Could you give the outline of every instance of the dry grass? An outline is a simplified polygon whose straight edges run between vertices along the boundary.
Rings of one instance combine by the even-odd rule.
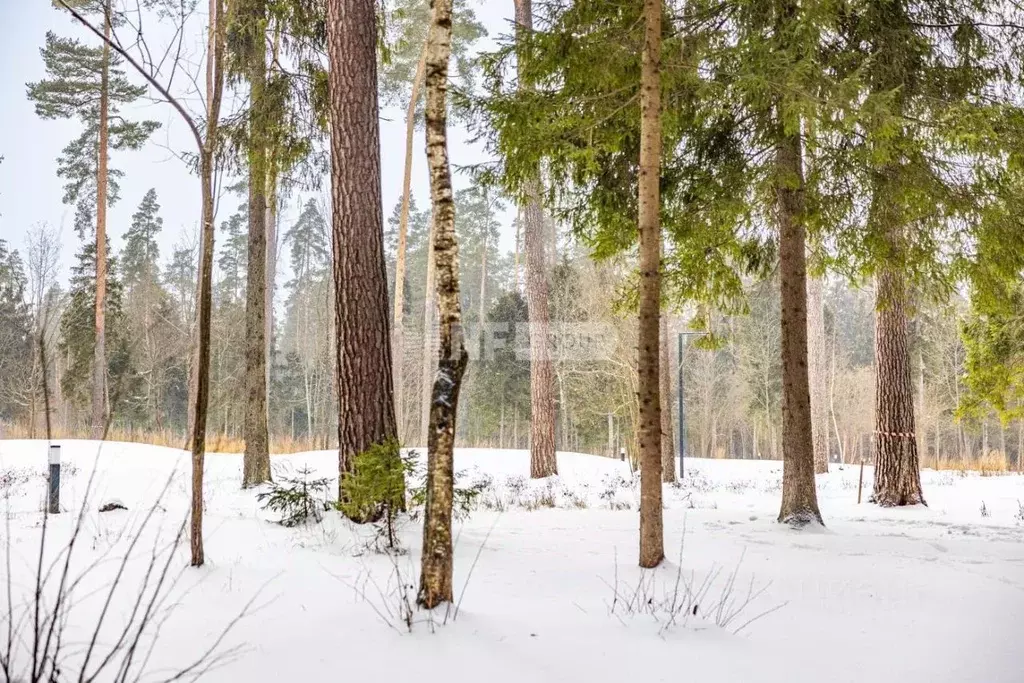
[[[183,433],[172,430],[145,430],[110,427],[107,437],[108,441],[136,443],[180,449],[187,445]],[[289,436],[271,436],[271,452],[276,455],[323,449],[325,444],[306,439],[293,439]],[[220,433],[210,433],[207,438],[207,453],[241,453],[244,449],[244,441],[240,436]],[[18,439],[43,438],[38,432],[33,435],[25,425],[15,424],[1,424],[0,429],[0,439]],[[54,432],[54,439],[91,439],[88,429],[70,430],[56,425]]]
[[[941,471],[955,471],[965,474],[969,472],[977,472],[984,476],[999,476],[1013,473],[1008,455],[998,450],[992,450],[987,453],[971,459],[953,458],[941,458],[937,469]]]

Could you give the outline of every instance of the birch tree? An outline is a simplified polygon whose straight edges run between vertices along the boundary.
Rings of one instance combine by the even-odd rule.
[[[428,609],[453,600],[452,517],[454,470],[453,456],[458,399],[463,375],[468,361],[461,326],[461,306],[459,294],[458,247],[455,231],[455,207],[452,190],[447,135],[447,106],[448,72],[451,43],[452,0],[432,0],[433,18],[427,43],[426,76],[426,133],[434,227],[433,233],[440,321],[440,355],[434,382],[431,407],[421,574],[417,603]]]

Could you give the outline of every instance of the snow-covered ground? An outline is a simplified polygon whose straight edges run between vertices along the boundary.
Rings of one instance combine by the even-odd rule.
[[[187,538],[176,552],[171,608],[148,668],[156,673],[191,662],[239,614],[245,612],[219,649],[243,648],[241,654],[203,679],[213,681],[422,680],[432,682],[752,681],[777,682],[863,681],[1021,683],[1024,673],[1024,477],[924,471],[927,508],[883,509],[856,503],[858,468],[835,466],[817,482],[826,529],[796,532],[777,524],[782,463],[692,460],[683,486],[666,488],[665,533],[669,562],[645,578],[637,568],[638,487],[626,464],[589,455],[559,454],[560,477],[554,482],[531,482],[526,451],[460,450],[455,458],[464,480],[487,483],[478,510],[456,527],[455,594],[462,601],[456,620],[432,625],[418,612],[411,634],[402,622],[402,594],[414,600],[421,530],[417,521],[404,524],[401,537],[410,552],[396,559],[367,550],[368,528],[352,526],[333,511],[318,525],[286,530],[259,507],[255,492],[239,490],[241,456],[212,455],[207,459],[205,568],[187,570]],[[101,560],[81,584],[68,629],[90,629],[103,606],[93,590],[111,583],[132,536],[156,502],[160,505],[135,549],[109,620],[123,619],[140,588],[151,551],[160,541],[169,542],[187,510],[190,486],[187,457],[179,451],[131,444],[63,441],[65,467],[62,502],[69,512],[50,518],[47,545],[53,551],[66,542],[95,466],[96,470],[72,576]],[[0,441],[0,487],[6,495],[14,612],[31,594],[42,521],[46,442]],[[633,615],[627,604],[636,592],[659,605],[689,586],[705,588],[696,610],[668,625],[665,610]],[[322,452],[275,457],[275,472],[311,467],[322,476],[336,476],[336,453]],[[725,629],[716,625],[716,608],[733,572],[732,605],[742,605],[752,585],[755,599]],[[95,509],[113,499],[129,508],[101,514]],[[865,469],[865,501],[870,488],[872,469]],[[767,612],[737,634],[744,622]]]

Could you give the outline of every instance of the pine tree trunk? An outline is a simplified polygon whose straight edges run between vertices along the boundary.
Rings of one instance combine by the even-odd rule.
[[[460,386],[468,359],[462,336],[458,270],[458,247],[455,232],[455,214],[447,145],[446,99],[451,38],[452,0],[433,0],[433,20],[429,31],[426,66],[426,122],[427,156],[430,171],[438,300],[440,316],[440,352],[431,405],[422,560],[418,604],[428,609],[453,600],[452,579],[453,569],[452,548],[453,456],[456,419]]]
[[[486,319],[487,268],[488,244],[488,240],[491,223],[491,216],[489,198],[485,189],[485,204],[487,207],[486,226],[482,242],[481,271],[480,277],[478,311],[478,330],[475,341],[475,350],[477,354],[482,354],[485,332],[484,327]]]
[[[1024,473],[1024,417],[1018,419],[1018,433],[1017,456],[1017,471]]]
[[[266,229],[267,243],[266,256],[265,335],[266,393],[269,413],[269,406],[274,368],[275,317],[274,306],[278,257],[278,177],[280,165],[277,151],[271,146],[268,150],[268,164],[266,198]],[[279,75],[278,63],[280,51],[281,33],[280,25],[275,23],[273,33],[274,37],[271,52],[269,67],[274,76]],[[268,433],[273,430],[268,421]]]
[[[328,0],[327,36],[328,40],[332,184],[332,241],[336,336],[336,382],[338,395],[339,473],[351,471],[353,457],[370,447],[396,438],[386,264],[384,258],[376,52],[377,42],[376,3],[372,0]]]
[[[921,432],[921,453],[918,455],[921,462],[928,460],[928,426],[925,421],[927,405],[925,390],[925,354],[924,345],[919,338],[918,349],[918,417],[916,417],[916,426]]]
[[[784,466],[782,503],[778,521],[797,527],[822,522],[816,496],[814,452],[808,366],[805,201],[801,141],[799,134],[782,135],[776,147],[776,192],[779,227],[779,254],[781,281],[781,334],[783,389],[782,445]]]
[[[437,318],[435,239],[435,223],[432,215],[428,229],[427,269],[426,274],[423,326],[422,367],[420,389],[420,446],[428,447],[429,437],[430,409],[433,378],[438,357],[437,334],[436,326]]]
[[[640,105],[641,111],[641,128],[639,178],[639,252],[640,282],[638,348],[638,369],[640,424],[639,429],[639,457],[641,474],[640,535],[639,563],[641,567],[656,567],[664,558],[662,495],[662,419],[660,398],[661,380],[659,369],[660,269],[661,245],[659,180],[662,143],[661,138],[660,95],[661,27],[662,0],[644,0],[644,43],[642,59]]]
[[[96,250],[95,312],[95,333],[91,403],[92,413],[92,438],[97,439],[103,438],[107,419],[107,377],[105,323],[107,272],[107,260],[106,219],[108,199],[108,139],[109,117],[109,81],[111,20],[109,2],[104,3],[104,35],[99,112],[98,135]]]
[[[405,430],[404,378],[405,339],[404,330],[404,296],[408,224],[410,209],[411,187],[416,106],[425,71],[426,47],[425,44],[411,85],[410,100],[406,115],[406,142],[401,205],[399,223],[395,273],[393,323],[394,383],[396,419],[400,438]]]
[[[545,221],[540,201],[541,191],[539,179],[535,179],[526,184],[525,203],[521,209],[524,235],[527,303],[529,319],[531,391],[531,478],[541,478],[556,475],[554,373],[551,356],[549,299],[545,250]],[[532,31],[532,0],[515,0],[515,18],[517,31],[525,33]]]
[[[837,341],[836,337],[837,335],[834,326],[831,347],[830,373],[829,390],[829,410],[833,429],[839,454],[839,461],[844,464],[847,462],[846,455],[846,448],[838,424],[835,407],[836,354]]]
[[[267,414],[267,348],[266,327],[267,299],[266,275],[267,257],[267,193],[268,167],[266,142],[268,133],[263,107],[266,82],[266,52],[260,48],[249,75],[250,92],[250,119],[248,248],[245,327],[245,387],[246,395],[244,419],[243,489],[269,481],[271,477],[269,455]]]
[[[906,312],[906,286],[902,273],[884,267],[878,274],[875,347],[876,355],[875,426],[875,477],[872,501],[885,507],[921,504],[925,503],[921,488],[915,428],[913,395]]]
[[[520,284],[521,280],[520,275],[521,235],[522,229],[522,225],[523,215],[521,207],[515,225],[514,250],[513,289],[516,293],[520,291]]]
[[[206,136],[200,154],[200,166],[202,205],[202,227],[196,310],[195,396],[191,412],[192,483],[190,531],[191,565],[198,567],[204,564],[203,535],[202,531],[204,500],[203,496],[206,434],[209,397],[210,336],[212,304],[212,276],[214,252],[214,171],[217,132],[223,88],[223,55],[226,26],[223,17],[223,0],[209,0],[208,53],[206,72],[206,100],[208,104]]]
[[[265,360],[267,384],[266,392],[269,412],[269,405],[273,375],[275,322],[274,305],[278,256],[278,211],[277,182],[274,170],[276,166],[272,151],[267,179],[266,243],[265,318]]]
[[[807,276],[808,361],[808,367],[812,417],[812,430],[815,468],[815,473],[827,473],[829,462],[829,438],[827,387],[827,359],[825,335],[823,278]]]
[[[663,315],[660,322],[660,393],[661,419],[662,479],[663,483],[672,483],[676,481],[675,455],[673,441],[671,371],[668,318]]]

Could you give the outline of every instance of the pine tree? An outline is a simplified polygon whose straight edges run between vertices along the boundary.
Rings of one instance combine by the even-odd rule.
[[[541,187],[538,175],[525,183],[521,211],[523,222],[526,263],[526,294],[530,313],[531,385],[531,478],[541,478],[556,475],[554,374],[551,356],[549,315],[547,258],[543,235],[545,219],[541,201]],[[525,44],[525,38],[533,29],[533,15],[532,0],[515,0],[516,41]],[[528,60],[529,50],[523,45],[516,55],[520,78],[520,87],[524,87],[522,74]]]
[[[839,233],[840,257],[876,280],[876,311],[875,479],[872,500],[883,506],[924,504],[920,478],[909,328],[914,298],[946,293],[958,269],[945,254],[971,253],[987,183],[1004,164],[999,146],[1011,151],[1017,128],[996,83],[1003,79],[1001,38],[984,34],[979,16],[996,8],[955,0],[921,4],[898,1],[865,0],[850,7],[840,27],[844,59],[835,61],[839,73],[856,86],[858,105],[840,130],[845,174],[854,169],[855,186],[867,211],[864,219],[841,222],[852,227]],[[964,173],[949,173],[951,163],[968,170]]]
[[[95,297],[95,357],[93,362],[92,399],[92,426],[94,438],[100,436],[107,418],[106,355],[106,213],[108,205],[116,201],[118,186],[109,180],[119,174],[108,169],[108,149],[138,149],[159,125],[153,121],[131,122],[119,114],[121,106],[131,104],[145,93],[145,88],[132,86],[119,68],[122,60],[113,58],[107,41],[100,48],[90,48],[73,39],[62,39],[48,31],[45,46],[41,50],[48,78],[40,82],[28,84],[28,98],[35,102],[36,114],[45,119],[79,119],[84,127],[82,134],[67,146],[58,160],[58,175],[66,180],[64,202],[70,204],[92,196],[91,188],[95,188],[96,232],[96,279],[98,286]],[[113,18],[109,1],[85,8],[102,13],[105,40],[110,38]]]
[[[377,27],[376,4],[371,0],[327,0],[327,27],[332,177],[332,246],[334,274],[339,442],[339,473],[350,471],[354,457],[374,444],[386,444],[396,438],[391,347],[389,329],[386,272],[383,244],[383,222],[380,177],[380,145],[377,94]]]

